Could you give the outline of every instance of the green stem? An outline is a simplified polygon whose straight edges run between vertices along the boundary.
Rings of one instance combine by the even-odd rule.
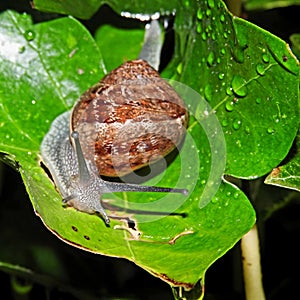
[[[259,241],[258,233],[256,224],[248,233],[244,235],[241,241],[241,247],[243,262],[243,269],[246,300],[265,300],[265,296],[262,281],[262,276],[260,260]]]

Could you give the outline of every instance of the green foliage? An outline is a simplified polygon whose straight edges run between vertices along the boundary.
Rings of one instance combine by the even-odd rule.
[[[293,53],[295,53],[295,54],[299,59],[300,55],[300,35],[299,33],[295,33],[290,36],[290,41],[291,39]]]
[[[142,46],[144,37],[144,29],[132,29],[129,31],[128,29],[116,28],[110,25],[103,25],[96,31],[95,38],[103,57],[104,64],[108,72],[116,68],[121,64],[126,61],[136,59]],[[118,47],[115,46],[118,45]]]
[[[217,7],[208,9],[202,4],[198,11],[196,26],[189,32],[186,52],[188,48],[190,55],[182,57],[182,73],[179,80],[198,90],[204,96],[216,113],[222,125],[225,134],[227,149],[227,166],[226,173],[236,177],[249,179],[261,176],[269,172],[283,160],[288,152],[296,135],[299,123],[298,110],[298,88],[299,66],[286,44],[271,34],[239,18],[233,18],[223,10]],[[211,14],[215,16],[216,21],[212,21]],[[199,62],[195,66],[195,61]]]
[[[167,170],[160,184],[168,186],[177,176],[179,167],[186,169],[185,186],[190,187],[190,177],[197,179],[198,174],[190,170],[196,159],[188,150],[196,143],[201,155],[202,174],[191,196],[177,213],[186,213],[188,217],[170,216],[151,222],[151,215],[148,222],[139,224],[140,215],[136,216],[142,236],[140,240],[132,240],[126,230],[116,230],[112,227],[121,223],[114,220],[111,228],[107,228],[102,220],[98,217],[63,208],[61,199],[38,162],[40,142],[55,116],[70,106],[88,85],[92,85],[101,75],[96,68],[103,61],[92,39],[81,25],[72,18],[64,18],[32,26],[28,16],[8,12],[2,15],[2,22],[8,25],[2,31],[6,41],[12,41],[7,35],[14,36],[14,49],[7,58],[3,57],[2,87],[3,127],[1,133],[2,151],[13,156],[19,162],[21,173],[36,211],[50,230],[66,241],[91,251],[113,256],[126,257],[165,280],[188,286],[197,282],[203,275],[208,266],[230,248],[251,226],[254,220],[254,212],[246,197],[236,188],[226,183],[223,183],[212,204],[199,211],[198,201],[203,189],[202,181],[209,176],[209,165],[205,157],[209,157],[209,147],[204,139],[201,146],[198,136],[206,136],[198,125],[191,130],[192,138],[188,138],[182,151],[185,158],[182,163],[178,158]],[[131,193],[126,196],[128,209],[135,209],[134,202],[147,198],[156,199],[158,195]],[[179,195],[169,195],[169,201],[166,196],[155,209],[164,212],[181,200]],[[22,95],[16,94],[16,89],[8,88],[9,83],[12,87],[19,77],[18,82]],[[23,74],[29,67],[30,63],[34,63],[36,72]],[[17,70],[12,73],[16,61],[19,61]],[[185,260],[186,252],[190,254],[191,260]],[[170,264],[170,257],[180,265]],[[28,39],[28,31],[35,37]],[[174,245],[168,244],[178,237]],[[46,49],[51,49],[50,53],[45,54]],[[185,272],[193,268],[196,272]],[[8,79],[5,70],[10,71]],[[120,200],[116,204],[124,206]],[[74,76],[79,80],[77,86]],[[16,140],[18,147],[13,146]],[[69,32],[63,29],[70,28]],[[10,105],[12,100],[15,105]],[[22,108],[21,114],[19,104]],[[155,253],[155,258],[151,253]]]
[[[288,6],[293,5],[300,5],[300,1],[298,0],[254,0],[249,0],[245,1],[245,6],[247,10],[251,10],[268,9],[272,9],[272,8]]]
[[[169,15],[178,10],[182,9],[182,4],[180,0],[167,1],[159,0],[146,0],[142,1],[136,0],[127,1],[113,0],[106,1],[102,0],[91,0],[87,1],[77,0],[74,1],[70,0],[64,1],[42,0],[35,0],[34,3],[35,8],[43,11],[52,12],[56,12],[64,14],[69,14],[76,17],[85,19],[89,19],[99,8],[102,4],[107,4],[120,14],[126,16],[127,14],[150,15],[158,12],[162,15]]]
[[[300,167],[300,155],[298,151],[291,159],[290,161],[283,165],[279,167],[274,169],[268,176],[265,181],[265,183],[293,189],[299,192],[300,190],[300,175],[299,171]],[[299,134],[298,134],[296,146],[298,150],[300,145],[299,142]]]

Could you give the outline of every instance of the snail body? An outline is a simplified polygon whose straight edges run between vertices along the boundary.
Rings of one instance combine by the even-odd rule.
[[[153,64],[157,66],[157,44],[154,52],[147,56],[143,47],[142,58],[125,63],[108,74],[97,84],[84,93],[76,103],[71,112],[65,112],[54,120],[49,131],[43,139],[41,147],[42,157],[52,176],[56,186],[63,198],[63,202],[81,211],[88,213],[100,213],[108,225],[109,219],[101,204],[101,194],[124,191],[166,192],[186,193],[186,189],[175,189],[105,181],[100,176],[120,177],[159,159],[172,151],[183,140],[188,120],[188,114],[181,99],[175,91],[144,58],[145,54]],[[146,32],[145,45],[149,48],[149,43],[155,36],[159,36],[159,26],[157,21],[152,21]]]

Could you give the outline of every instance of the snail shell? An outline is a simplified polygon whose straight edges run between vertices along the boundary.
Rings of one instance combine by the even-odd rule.
[[[142,59],[127,62],[107,75],[98,83],[82,95],[71,112],[66,112],[57,117],[53,122],[41,145],[42,159],[52,175],[55,185],[62,196],[64,203],[86,213],[100,213],[108,225],[110,220],[101,203],[101,196],[105,193],[128,191],[151,192],[170,192],[187,194],[187,190],[107,181],[102,179],[99,175],[114,176],[124,175],[164,156],[174,149],[183,139],[188,120],[188,114],[181,99],[168,83],[161,78],[158,72]],[[152,21],[146,33],[145,45],[151,50],[152,40],[160,36],[158,21]],[[150,51],[149,58],[156,65],[159,43],[156,43],[154,51]]]
[[[125,175],[167,155],[179,144],[184,137],[188,120],[188,114],[182,100],[172,87],[144,60],[133,60],[125,63],[107,75],[98,83],[81,96],[78,102],[73,109],[71,119],[71,130],[79,132],[85,158],[89,159],[93,158],[94,162],[98,169],[99,174],[112,177]]]

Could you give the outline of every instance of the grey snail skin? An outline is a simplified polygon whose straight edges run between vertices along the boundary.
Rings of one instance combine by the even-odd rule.
[[[146,26],[144,46],[138,59],[126,62],[105,76],[99,83],[92,87],[81,96],[71,111],[66,112],[57,117],[53,122],[41,145],[41,153],[43,161],[53,177],[54,182],[63,199],[63,203],[80,211],[92,214],[96,213],[100,214],[108,226],[110,220],[101,203],[101,196],[106,193],[131,191],[142,192],[169,192],[187,194],[187,190],[163,187],[149,186],[104,180],[100,176],[119,177],[139,169],[158,160],[168,154],[177,147],[184,137],[189,117],[182,100],[176,92],[157,72],[162,42],[160,25],[156,19]]]

